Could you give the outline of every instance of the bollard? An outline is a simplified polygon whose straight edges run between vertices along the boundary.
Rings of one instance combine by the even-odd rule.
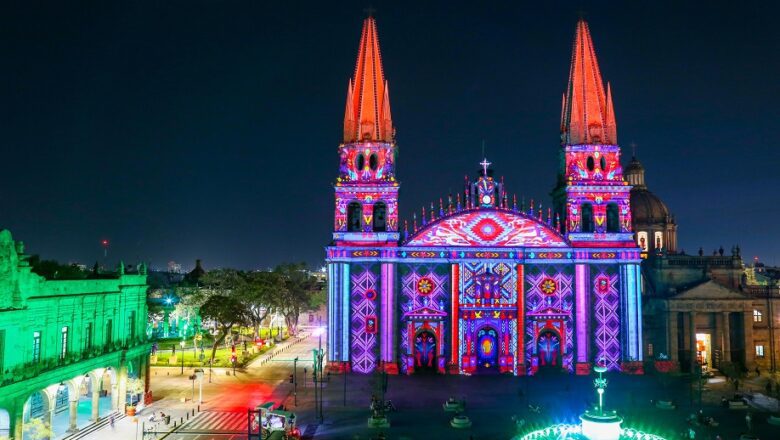
[[[197,406],[197,411],[200,412],[200,405]]]
[[[188,411],[186,414],[186,419],[189,420],[189,415],[190,415]]]
[[[175,420],[174,423],[173,428],[175,429],[177,425],[177,423]]]
[[[192,413],[193,417],[195,415],[195,411],[193,408]]]

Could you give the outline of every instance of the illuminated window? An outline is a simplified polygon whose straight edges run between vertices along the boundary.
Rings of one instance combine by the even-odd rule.
[[[643,231],[637,233],[637,245],[640,247],[641,251],[645,252],[648,250],[647,239],[647,232]]]
[[[68,327],[66,326],[67,327],[62,327],[61,332],[61,346],[60,359],[64,359],[66,357],[68,349]]]
[[[362,230],[362,208],[359,202],[353,202],[348,205],[347,226],[348,232],[358,232]]]
[[[663,247],[663,236],[662,232],[655,232],[654,236],[655,242],[655,249],[662,249]]]
[[[755,353],[757,357],[764,357],[764,345],[756,345],[755,348]]]
[[[35,364],[40,361],[41,351],[41,332],[35,331],[33,334],[33,342],[32,360]]]
[[[653,355],[653,344],[651,343],[649,343],[647,347],[648,352],[647,353],[649,357],[652,357]]]
[[[593,209],[591,204],[586,203],[582,205],[581,212],[582,226],[581,231],[584,232],[589,233],[593,232],[594,228],[593,215]]]
[[[619,232],[619,216],[618,205],[615,203],[609,203],[606,210],[607,222],[607,232],[612,233]]]
[[[753,309],[753,321],[756,322],[762,322],[763,320],[763,314],[758,310]]]
[[[386,231],[386,213],[387,209],[385,203],[379,202],[374,205],[373,210],[373,232],[382,232]]]

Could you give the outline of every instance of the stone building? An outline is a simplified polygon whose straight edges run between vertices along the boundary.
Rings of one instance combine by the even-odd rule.
[[[734,246],[728,254],[722,247],[707,256],[701,248],[696,256],[677,250],[677,226],[673,216],[662,200],[647,188],[644,178],[645,169],[635,157],[626,168],[626,178],[633,187],[630,195],[636,243],[643,251],[642,275],[643,293],[644,354],[648,358],[658,357],[662,354],[677,362],[684,371],[692,370],[698,362],[706,368],[719,368],[726,362],[737,363],[752,371],[756,368],[775,371],[779,357],[776,348],[779,342],[775,329],[780,322],[780,295],[776,284],[765,281],[767,277],[756,276],[744,265],[738,246]]]
[[[127,401],[134,402],[148,395],[148,357],[150,346],[146,341],[146,270],[142,264],[136,273],[127,273],[121,264],[116,274],[95,274],[91,278],[72,280],[48,280],[32,272],[22,242],[14,242],[7,229],[0,232],[0,370],[2,377],[0,388],[0,435],[19,440],[23,438],[24,425],[34,419],[40,419],[53,430],[55,437],[84,428],[114,411],[123,411]]]

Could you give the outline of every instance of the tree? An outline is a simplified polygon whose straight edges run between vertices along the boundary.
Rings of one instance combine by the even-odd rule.
[[[87,277],[87,272],[83,270],[75,264],[62,264],[54,260],[41,260],[38,255],[33,255],[28,260],[33,272],[47,279],[83,279]]]
[[[32,418],[23,424],[23,436],[25,439],[40,440],[52,438],[54,437],[54,433],[48,425],[39,418]]]
[[[240,272],[230,269],[224,269],[211,271],[204,275],[201,280],[204,292],[208,297],[200,308],[200,313],[203,318],[213,320],[218,332],[212,348],[211,361],[213,363],[217,348],[221,344],[236,325],[241,325],[248,322],[247,307],[240,299],[246,287],[245,279]]]
[[[285,287],[280,293],[278,311],[284,316],[287,327],[291,334],[297,334],[298,316],[305,311],[311,310],[312,300],[316,293],[320,291],[320,287],[316,279],[308,274],[304,263],[293,264],[287,263],[278,266],[274,271],[283,278]]]
[[[286,288],[284,279],[279,273],[273,272],[252,272],[245,274],[246,287],[240,292],[240,298],[246,308],[248,320],[252,324],[256,336],[262,322],[267,316],[275,311],[283,291]]]

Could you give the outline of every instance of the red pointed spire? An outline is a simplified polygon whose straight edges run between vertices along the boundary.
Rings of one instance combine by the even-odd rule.
[[[384,77],[375,20],[373,17],[367,17],[364,22],[354,77],[348,88],[346,112],[344,122],[344,142],[354,142],[366,140],[392,142],[394,137],[390,108],[388,88],[387,82]]]
[[[617,144],[615,119],[612,107],[611,93],[605,94],[603,83],[587,23],[584,19],[580,19],[577,26],[573,47],[568,87],[564,101],[564,106],[561,125],[562,133],[562,142],[567,145],[586,144]]]

